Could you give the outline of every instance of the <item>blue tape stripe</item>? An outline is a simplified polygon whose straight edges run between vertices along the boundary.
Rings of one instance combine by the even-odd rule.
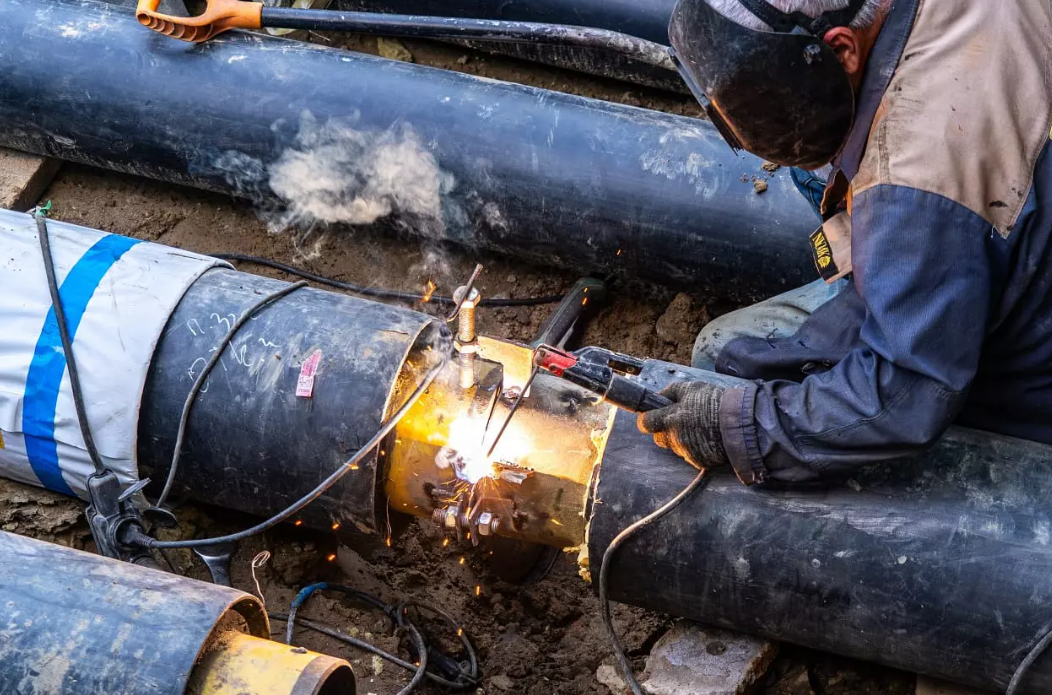
[[[58,397],[67,366],[53,307],[48,312],[29,369],[23,403],[22,427],[28,459],[33,471],[43,486],[53,491],[71,496],[76,496],[65,480],[60,469],[55,434],[55,422]],[[70,337],[74,339],[89,302],[103,278],[115,263],[139,241],[115,235],[109,235],[99,240],[81,257],[62,282],[59,293],[66,315]]]

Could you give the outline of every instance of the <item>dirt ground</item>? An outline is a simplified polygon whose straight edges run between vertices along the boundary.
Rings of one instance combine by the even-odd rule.
[[[393,602],[409,599],[438,605],[456,615],[478,648],[483,674],[477,694],[604,695],[611,690],[597,681],[596,671],[611,653],[601,628],[598,603],[570,557],[560,557],[547,579],[525,587],[499,580],[480,553],[453,543],[443,546],[439,529],[429,522],[416,522],[387,549],[283,527],[241,545],[232,572],[237,587],[256,593],[250,562],[263,549],[273,556],[255,576],[270,609],[284,612],[300,587],[320,579],[350,585]],[[490,297],[540,295],[564,290],[577,278],[565,272],[457,249],[430,246],[369,232],[330,231],[313,259],[303,259],[292,236],[270,234],[248,204],[231,198],[66,164],[44,197],[53,201],[53,218],[205,253],[239,252],[302,265],[317,273],[364,284],[417,291],[433,278],[443,293],[462,283],[477,261],[487,266],[479,288]],[[612,301],[591,324],[583,341],[641,356],[688,363],[694,335],[712,317],[729,309],[706,297],[673,293],[658,286],[616,286]],[[406,42],[403,46],[418,62],[692,115],[700,111],[690,99],[578,76],[437,44]],[[867,695],[913,693],[913,676],[786,647],[776,663],[765,692],[780,695]],[[0,480],[0,528],[81,548],[90,547],[80,503]],[[361,609],[337,594],[314,597],[301,614],[396,651],[400,643],[382,614]],[[359,693],[396,693],[408,680],[407,673],[324,636],[301,630],[295,640],[306,647],[349,658],[359,677]],[[619,605],[614,612],[637,668],[642,670],[648,650],[672,623],[669,617]],[[481,329],[489,334],[526,341],[534,336],[550,307],[485,310],[480,315]],[[249,518],[216,509],[190,506],[179,509],[183,536],[238,530],[250,524]],[[185,551],[171,554],[176,571],[205,579],[204,567]],[[343,43],[358,50],[376,51],[375,39],[350,39]],[[241,269],[278,277],[282,274],[246,266]],[[428,695],[445,691],[428,685],[419,691]]]

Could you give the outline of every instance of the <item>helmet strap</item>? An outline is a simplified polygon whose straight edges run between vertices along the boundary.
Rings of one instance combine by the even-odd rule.
[[[765,0],[738,0],[740,4],[759,19],[770,26],[778,33],[806,33],[821,39],[829,30],[838,27],[849,27],[865,4],[866,0],[851,0],[847,6],[841,9],[829,11],[813,18],[799,12],[784,12],[774,7]]]

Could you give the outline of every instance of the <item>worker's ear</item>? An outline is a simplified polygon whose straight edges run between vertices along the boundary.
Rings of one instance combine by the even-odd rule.
[[[825,42],[834,50],[845,70],[854,82],[860,75],[864,63],[863,48],[860,35],[852,29],[844,27],[837,27],[828,31],[824,37]]]

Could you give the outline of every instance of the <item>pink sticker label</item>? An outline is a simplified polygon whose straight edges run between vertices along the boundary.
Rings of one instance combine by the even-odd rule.
[[[322,355],[321,350],[315,350],[303,363],[299,375],[296,392],[296,397],[307,398],[311,398],[313,394],[315,379]]]

